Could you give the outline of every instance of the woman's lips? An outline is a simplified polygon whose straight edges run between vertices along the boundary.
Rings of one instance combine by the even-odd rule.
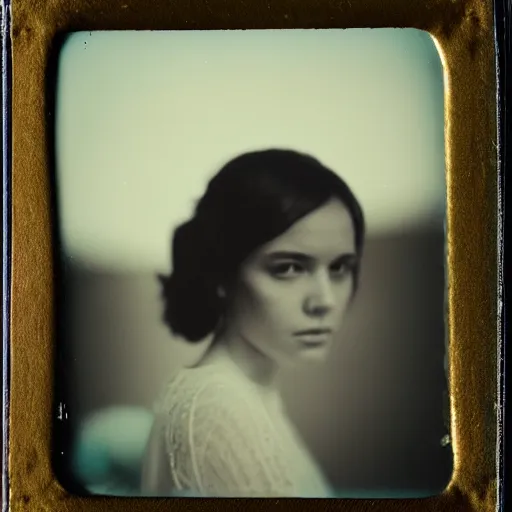
[[[331,334],[332,330],[329,328],[310,328],[312,329],[307,329],[295,332],[294,334],[297,336],[310,335],[320,335]]]
[[[332,330],[327,328],[318,328],[314,329],[310,329],[299,331],[293,334],[300,339],[301,343],[307,346],[317,346],[325,344],[329,339],[332,333]]]

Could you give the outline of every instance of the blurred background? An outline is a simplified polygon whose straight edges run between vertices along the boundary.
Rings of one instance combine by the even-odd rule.
[[[336,490],[346,497],[424,495],[440,493],[451,478],[452,450],[442,439],[447,433],[445,359],[445,179],[442,63],[430,35],[413,29],[337,30],[160,32],[84,32],[72,34],[64,43],[59,60],[56,96],[56,165],[57,207],[63,254],[59,356],[64,372],[59,374],[59,385],[66,389],[65,418],[77,433],[92,415],[113,407],[148,408],[172,370],[198,359],[209,341],[192,346],[172,337],[161,321],[162,307],[156,274],[170,271],[170,245],[173,229],[189,216],[208,179],[231,157],[253,148],[286,147],[310,153],[341,174],[359,197],[367,217],[368,233],[359,294],[327,366],[296,370],[281,377],[289,412]]]

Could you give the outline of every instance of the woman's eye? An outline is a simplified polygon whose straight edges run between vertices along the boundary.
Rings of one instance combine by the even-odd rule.
[[[339,277],[343,276],[350,270],[349,265],[348,265],[344,262],[341,262],[331,265],[330,269],[331,273],[332,274],[337,277]]]
[[[274,277],[283,278],[288,278],[297,276],[303,272],[303,268],[299,265],[295,263],[291,262],[289,263],[284,263],[275,265],[271,269],[271,273]]]

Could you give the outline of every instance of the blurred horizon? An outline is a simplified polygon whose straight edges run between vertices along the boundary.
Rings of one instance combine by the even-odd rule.
[[[437,220],[445,214],[444,114],[442,63],[429,33],[413,29],[331,29],[321,30],[170,32],[81,32],[72,34],[63,46],[59,64],[56,97],[56,175],[62,243],[67,254],[99,268],[137,270],[160,268],[167,263],[170,231],[188,217],[209,180],[225,161],[242,152],[269,147],[286,147],[310,153],[340,174],[359,197],[366,215],[369,234],[392,233]]]

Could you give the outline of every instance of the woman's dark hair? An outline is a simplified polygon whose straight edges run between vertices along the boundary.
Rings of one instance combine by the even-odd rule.
[[[228,162],[210,181],[205,193],[196,206],[194,216],[176,229],[172,243],[172,275],[160,276],[165,304],[164,320],[172,332],[191,341],[202,340],[214,331],[223,312],[223,301],[218,295],[219,286],[228,284],[237,274],[240,265],[259,247],[282,234],[296,222],[333,198],[338,198],[347,208],[353,221],[358,262],[354,271],[354,292],[357,288],[359,267],[364,240],[365,225],[362,209],[349,187],[340,177],[313,157],[290,150],[271,149],[243,154]]]

